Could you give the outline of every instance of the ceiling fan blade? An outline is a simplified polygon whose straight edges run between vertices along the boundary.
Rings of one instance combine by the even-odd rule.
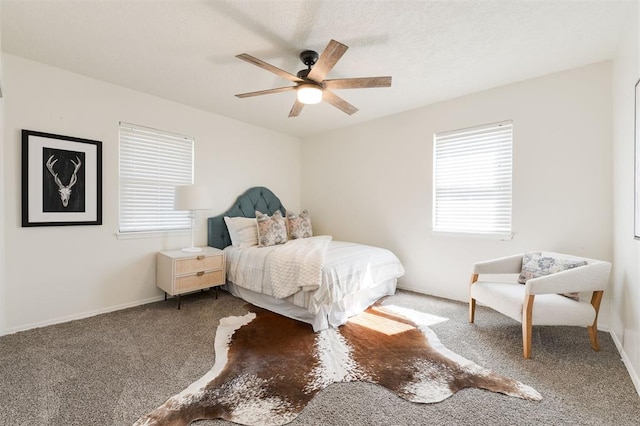
[[[303,108],[305,104],[302,103],[296,99],[290,111],[289,115],[290,119],[292,117],[296,117],[299,115]]]
[[[285,86],[287,87],[283,87],[277,88],[264,90],[260,91],[250,92],[239,94],[234,95],[239,98],[243,98],[263,95],[284,92],[294,90],[296,89],[296,86]]]
[[[244,53],[236,56],[238,58],[255,65],[261,68],[271,72],[292,82],[299,82],[303,81],[303,80],[294,75],[287,72],[279,68],[265,62],[248,54]]]
[[[337,62],[344,54],[348,48],[347,46],[334,40],[331,40],[325,49],[321,54],[318,60],[309,73],[307,77],[312,80],[321,83]]]
[[[323,92],[323,100],[346,113],[346,114],[351,115],[358,111],[358,108],[352,105],[329,90],[325,89]]]
[[[391,87],[392,76],[385,76],[383,77],[373,77],[351,78],[325,80],[324,83],[325,87],[331,89],[347,89],[364,88],[387,87]]]

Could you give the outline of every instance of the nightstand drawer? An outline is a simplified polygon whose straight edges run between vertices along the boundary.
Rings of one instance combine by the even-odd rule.
[[[203,271],[222,269],[223,265],[223,255],[209,256],[200,255],[194,258],[180,259],[175,261],[175,271],[176,275],[186,274]]]
[[[216,270],[218,271],[200,272],[194,274],[182,276],[175,279],[175,289],[177,293],[181,293],[224,284],[225,282],[223,270]]]

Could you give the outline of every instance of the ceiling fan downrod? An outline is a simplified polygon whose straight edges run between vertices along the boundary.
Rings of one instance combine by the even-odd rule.
[[[297,73],[297,77],[304,79],[306,79],[313,66],[317,61],[320,55],[315,51],[310,50],[306,50],[300,53],[299,57],[302,62],[308,68],[305,70],[301,70]]]

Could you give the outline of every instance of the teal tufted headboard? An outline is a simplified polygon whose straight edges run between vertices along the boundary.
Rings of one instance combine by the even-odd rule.
[[[235,217],[247,217],[254,218],[256,210],[266,214],[272,215],[276,210],[280,210],[283,215],[286,215],[286,210],[276,195],[266,187],[254,187],[249,189],[239,196],[232,206],[225,212],[217,216],[208,218],[208,245],[214,247],[222,249],[232,244],[231,242],[228,230],[224,221],[224,216]]]

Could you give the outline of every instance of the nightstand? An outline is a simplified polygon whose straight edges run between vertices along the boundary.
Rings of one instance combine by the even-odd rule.
[[[225,256],[223,251],[212,247],[202,247],[202,251],[196,252],[186,252],[179,250],[162,251],[157,254],[156,282],[158,287],[165,291],[165,301],[168,295],[178,296],[178,309],[180,309],[180,296],[186,293],[213,287],[216,287],[216,299],[217,297],[217,286],[225,284]]]

